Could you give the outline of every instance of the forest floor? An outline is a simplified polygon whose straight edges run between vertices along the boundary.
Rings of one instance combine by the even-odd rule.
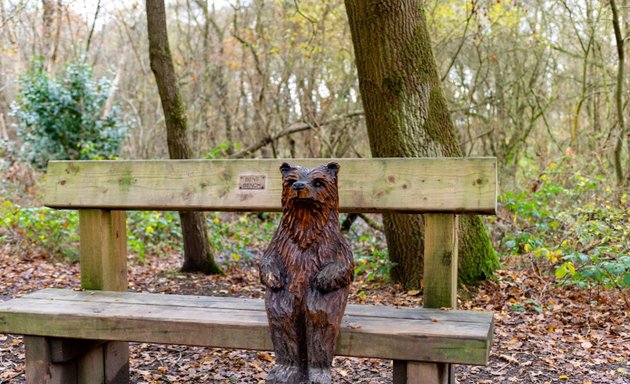
[[[460,291],[460,308],[495,312],[495,334],[489,365],[481,367],[456,366],[457,378],[460,383],[630,383],[630,314],[629,299],[617,291],[563,287],[527,268],[519,268],[513,264],[498,272],[495,281],[488,281],[476,288]],[[273,353],[131,343],[131,383],[263,383],[267,372],[274,359]],[[260,298],[263,294],[256,269],[251,263],[231,268],[224,277],[177,273],[180,256],[166,257],[147,257],[146,263],[140,264],[130,258],[130,289],[136,291]],[[0,301],[46,287],[79,288],[79,266],[56,260],[5,244],[0,250]],[[392,383],[392,361],[337,357],[335,361],[334,383]],[[351,289],[350,302],[382,305],[421,306],[421,296],[416,292],[407,292],[394,285],[356,281]],[[0,334],[0,384],[24,383],[24,349],[21,337]]]

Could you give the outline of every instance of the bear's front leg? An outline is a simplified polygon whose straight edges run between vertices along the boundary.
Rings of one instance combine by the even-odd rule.
[[[274,290],[278,290],[284,287],[284,275],[281,271],[281,268],[279,260],[279,256],[275,257],[265,254],[262,258],[259,266],[259,270],[261,282],[264,285],[268,288]]]
[[[354,267],[353,262],[348,262],[344,260],[338,260],[327,265],[318,272],[315,279],[315,286],[320,292],[325,293],[331,292],[348,286],[353,281]]]
[[[331,375],[332,362],[335,354],[336,342],[340,327],[340,325],[345,309],[349,289],[346,287],[327,293],[323,293],[316,289],[311,290],[307,301],[306,330],[308,355],[308,384],[328,384],[332,383],[332,373]]]

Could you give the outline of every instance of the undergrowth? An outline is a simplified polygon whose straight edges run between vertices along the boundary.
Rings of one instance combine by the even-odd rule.
[[[502,255],[523,255],[530,258],[534,267],[541,273],[551,274],[560,284],[573,284],[580,287],[599,285],[608,288],[630,288],[630,213],[627,193],[616,188],[604,176],[584,174],[574,165],[572,157],[565,157],[558,161],[549,163],[540,173],[526,180],[529,190],[517,192],[506,192],[499,196],[499,202],[509,212],[508,225],[496,224],[495,229],[501,232],[502,239],[498,245]]]
[[[44,207],[28,208],[17,205],[8,200],[0,201],[0,242],[10,241],[19,246],[37,247],[40,251],[55,257],[78,261],[78,212],[70,210],[57,210]],[[207,219],[209,240],[216,257],[226,264],[249,261],[255,256],[254,252],[262,248],[271,237],[277,223],[277,215],[267,215],[261,218],[253,214],[229,214],[207,213]],[[165,257],[183,252],[182,237],[179,217],[176,212],[138,211],[128,211],[127,216],[127,240],[128,250],[141,263],[146,260],[147,254]]]
[[[503,258],[518,257],[528,259],[539,274],[555,279],[559,284],[572,284],[580,287],[597,286],[627,290],[630,286],[630,206],[628,193],[620,190],[609,183],[605,177],[582,173],[570,156],[548,164],[521,182],[528,187],[520,191],[507,191],[499,196],[500,212],[490,225],[497,249]],[[0,201],[0,242],[10,242],[20,249],[36,248],[44,253],[74,261],[78,260],[78,216],[76,211],[56,210],[43,207],[26,208],[6,199]],[[217,261],[228,267],[250,262],[265,249],[277,226],[280,215],[276,213],[252,214],[206,213],[209,240]],[[150,255],[165,257],[183,253],[181,231],[178,214],[174,212],[131,211],[127,213],[128,251],[141,263]],[[389,261],[384,235],[358,220],[348,233],[356,262],[355,277],[373,283],[386,283],[393,264]]]
[[[57,210],[44,207],[28,208],[17,205],[8,200],[0,201],[0,242],[11,242],[22,249],[31,248],[52,256],[75,262],[79,259],[78,212],[70,210]],[[249,262],[265,249],[278,224],[280,215],[276,213],[251,214],[206,213],[209,240],[217,261],[228,267]],[[168,211],[128,211],[127,216],[127,239],[128,251],[141,263],[145,262],[148,255],[164,257],[183,253],[182,236],[178,213]],[[349,235],[352,243],[357,267],[354,274],[370,282],[387,282],[392,263],[388,261],[383,235],[371,230],[367,227],[356,223]]]

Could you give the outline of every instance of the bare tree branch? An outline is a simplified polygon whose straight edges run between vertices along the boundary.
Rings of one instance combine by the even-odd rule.
[[[292,134],[332,124],[346,119],[364,115],[364,111],[356,111],[336,117],[325,122],[314,125],[309,123],[305,123],[295,124],[270,137],[266,137],[262,139],[257,143],[229,157],[231,158],[244,158],[256,151],[269,144],[277,142],[279,139]]]

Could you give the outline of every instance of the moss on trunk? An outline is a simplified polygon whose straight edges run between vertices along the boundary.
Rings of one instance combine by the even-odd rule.
[[[374,157],[436,157],[461,156],[458,139],[441,86],[427,28],[422,2],[418,0],[381,0],[368,2],[357,0],[345,0],[355,52],[361,95],[364,107],[371,150]],[[392,277],[407,288],[417,288],[421,281],[423,261],[422,216],[384,215],[384,223],[390,258],[398,265],[392,269]],[[461,219],[460,262],[462,282],[471,283],[489,276],[499,263],[480,218]]]
[[[482,218],[477,215],[461,215],[459,222],[459,260],[458,277],[461,284],[471,285],[491,277],[496,269],[500,266],[498,257],[486,232]]]

